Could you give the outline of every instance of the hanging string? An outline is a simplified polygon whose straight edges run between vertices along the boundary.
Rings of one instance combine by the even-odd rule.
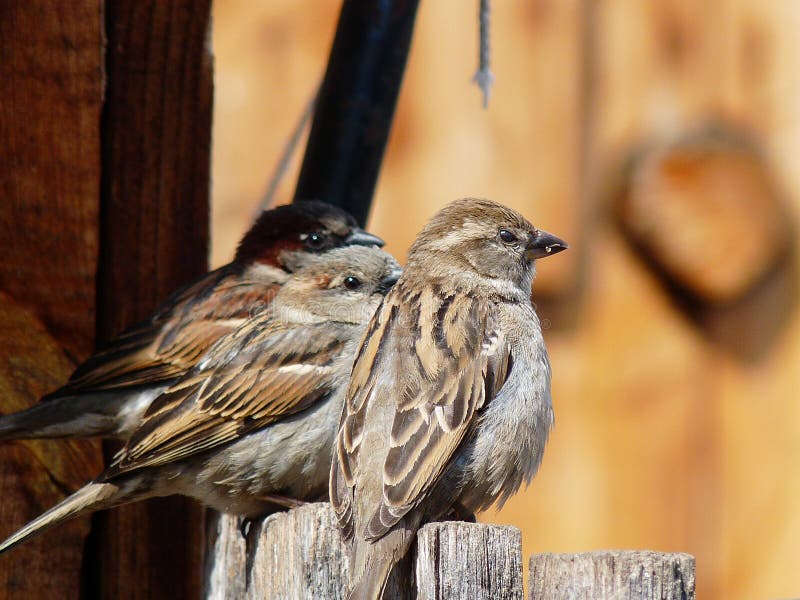
[[[300,118],[285,145],[279,161],[270,179],[266,190],[259,205],[256,219],[263,211],[272,207],[277,190],[289,167],[301,140],[302,136],[306,129],[313,115],[319,91],[319,86],[307,104]]]
[[[490,0],[479,0],[479,66],[473,80],[479,87],[483,94],[483,108],[487,109],[490,95],[491,87],[494,81],[494,76],[490,69],[490,34],[489,30],[490,20]]]

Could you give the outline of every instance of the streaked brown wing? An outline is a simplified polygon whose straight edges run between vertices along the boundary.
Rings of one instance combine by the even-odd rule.
[[[241,275],[229,266],[206,275],[202,280],[172,296],[152,319],[127,331],[114,340],[109,347],[95,354],[76,369],[68,383],[49,396],[54,397],[70,393],[119,390],[138,386],[170,382],[186,374],[203,354],[221,337],[233,331],[258,307],[270,302],[279,288],[278,284],[259,283],[243,280]]]
[[[173,386],[153,403],[144,422],[133,435],[105,475],[112,477],[122,472],[176,461],[231,441],[250,431],[261,428],[284,417],[304,410],[331,392],[336,382],[335,361],[340,356],[347,337],[336,327],[320,325],[286,328],[271,321],[266,317],[253,319],[217,343],[191,372]]]
[[[376,311],[360,341],[355,357],[344,405],[331,468],[330,485],[330,500],[344,539],[349,539],[352,535],[354,525],[352,507],[355,478],[362,436],[366,403],[372,394],[377,377],[376,371],[391,336],[392,329],[397,325],[397,316],[399,308],[399,295],[391,291]]]
[[[353,371],[337,451],[341,480],[335,490],[338,500],[334,506],[347,531],[347,519],[351,519],[350,498],[341,484],[350,488],[354,485],[367,404],[375,401],[374,394],[397,392],[388,453],[383,468],[383,494],[380,506],[376,506],[365,533],[371,539],[379,538],[425,497],[444,470],[473,423],[474,414],[495,396],[506,380],[510,370],[510,350],[492,317],[489,305],[465,294],[446,295],[429,292],[403,298],[399,289],[397,295],[388,299],[370,327],[373,333],[363,346]],[[406,376],[391,386],[375,385],[383,374],[394,371],[388,360],[399,361]],[[394,352],[385,352],[385,346],[395,342]]]

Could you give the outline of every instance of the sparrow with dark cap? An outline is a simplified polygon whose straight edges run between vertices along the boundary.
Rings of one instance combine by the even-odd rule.
[[[375,247],[345,247],[308,259],[307,264],[283,285],[268,310],[252,318],[213,345],[194,367],[153,402],[144,420],[104,473],[0,544],[0,553],[46,528],[76,516],[156,496],[179,494],[192,497],[222,512],[254,517],[305,501],[327,498],[331,455],[355,348],[378,303],[400,276],[400,267],[390,255]]]
[[[341,209],[322,202],[310,201],[291,204],[264,211],[242,239],[232,262],[211,272],[174,294],[158,307],[150,319],[126,331],[78,367],[64,386],[44,397],[41,402],[23,411],[0,417],[0,441],[17,439],[102,436],[126,439],[139,423],[152,400],[193,367],[210,346],[237,327],[255,311],[267,306],[291,273],[303,264],[305,258],[350,245],[383,246],[383,240],[358,228],[354,219]]]

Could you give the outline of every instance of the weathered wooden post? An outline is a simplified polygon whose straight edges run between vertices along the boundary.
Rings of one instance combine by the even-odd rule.
[[[207,566],[204,599],[209,600],[232,600],[236,598],[274,598],[289,599],[320,598],[336,600],[344,597],[349,575],[349,566],[330,505],[321,502],[271,516],[256,525],[248,535],[249,545],[241,533],[238,518],[221,516],[213,530],[212,553]],[[516,528],[457,522],[443,522],[428,524],[419,531],[413,563],[403,565],[390,580],[390,598],[498,600],[523,600],[522,560],[520,532]]]
[[[274,515],[254,525],[246,543],[237,518],[223,515],[214,526],[203,597],[207,600],[218,600],[278,598],[290,600],[307,598],[342,599],[347,587],[349,568],[330,505],[321,502]],[[415,598],[419,600],[520,600],[524,599],[521,539],[519,530],[513,527],[459,522],[439,522],[426,525],[419,532],[412,562],[395,572],[388,597],[394,599]],[[641,600],[693,600],[695,596],[695,559],[687,554],[644,551],[598,551],[579,554],[534,554],[530,561],[529,600],[610,600],[635,598]]]
[[[207,559],[204,596],[205,600],[232,600],[236,598],[342,598],[348,574],[348,566],[333,514],[328,504],[310,504],[291,511],[278,513],[252,525],[247,541],[241,531],[239,518],[228,515],[219,515],[209,529],[209,547],[212,553]]]
[[[597,551],[578,554],[536,554],[531,557],[530,564],[529,600],[607,600],[628,599],[651,600],[693,600],[695,596],[695,560],[691,555],[680,553],[663,553],[647,551]]]
[[[457,522],[441,522],[430,524],[422,528],[418,535],[416,551],[415,578],[418,600],[436,600],[448,598],[500,599],[523,600],[523,577],[521,533],[516,527]]]

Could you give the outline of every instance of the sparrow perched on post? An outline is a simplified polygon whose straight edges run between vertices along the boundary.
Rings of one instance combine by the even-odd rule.
[[[211,345],[237,327],[257,309],[268,305],[292,271],[303,264],[303,259],[338,247],[352,245],[384,245],[381,239],[360,229],[350,215],[338,208],[321,202],[309,201],[282,206],[263,212],[241,241],[234,260],[174,294],[160,306],[149,320],[125,332],[78,367],[64,386],[44,397],[41,402],[23,411],[0,417],[0,442],[14,439],[100,436],[126,439],[138,424],[151,401],[190,369]]]
[[[405,555],[422,523],[440,518],[455,508],[474,512],[505,501],[536,474],[553,419],[550,394],[550,366],[539,321],[530,300],[535,260],[567,249],[567,244],[553,235],[535,228],[517,212],[489,200],[463,199],[448,205],[431,219],[412,245],[403,275],[378,309],[359,345],[346,397],[331,470],[331,498],[344,539],[349,543],[352,581],[350,599],[375,599],[381,596],[392,567]]]
[[[190,496],[220,511],[254,518],[284,506],[326,498],[332,450],[356,345],[377,305],[399,277],[402,269],[390,255],[375,247],[345,247],[307,260],[307,265],[285,283],[267,311],[251,319],[211,347],[191,371],[153,402],[145,419],[104,473],[0,544],[0,553],[43,529],[78,515],[151,497],[178,494]]]

